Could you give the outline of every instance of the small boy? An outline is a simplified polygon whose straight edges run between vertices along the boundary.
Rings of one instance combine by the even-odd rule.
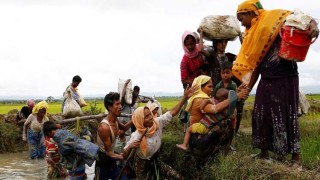
[[[226,111],[229,111],[228,106],[226,109],[221,112],[214,114],[206,114],[201,118],[200,122],[192,124],[191,126],[187,128],[185,135],[183,144],[176,144],[177,147],[183,150],[187,150],[187,148],[191,135],[191,133],[206,134],[210,131],[214,125],[224,119],[229,117],[229,113]],[[225,88],[221,88],[217,91],[216,95],[215,102],[212,101],[212,99],[207,99],[202,102],[200,106],[200,110],[204,113],[205,113],[203,109],[208,103],[216,104],[222,101],[223,101],[229,97],[229,93],[235,94],[235,92],[234,91],[230,92],[226,89]]]
[[[221,63],[221,70],[220,74],[221,76],[221,80],[215,87],[213,91],[212,96],[215,97],[216,95],[217,90],[221,88],[225,88],[228,90],[232,90],[236,91],[237,89],[237,84],[233,81],[232,80],[232,63],[228,61],[225,61]],[[231,117],[233,131],[235,128],[236,124],[236,120],[235,116],[233,117]],[[239,101],[237,104],[237,106],[241,105],[242,102],[243,104],[243,101]]]
[[[60,162],[60,157],[58,145],[56,143],[52,138],[56,130],[60,128],[60,125],[58,125],[51,121],[46,121],[43,126],[43,131],[45,136],[46,156],[46,160],[48,165],[47,174],[48,172],[47,177],[50,178],[63,178],[67,177],[67,173]]]

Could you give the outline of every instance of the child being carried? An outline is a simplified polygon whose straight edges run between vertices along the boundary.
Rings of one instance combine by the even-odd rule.
[[[189,127],[188,127],[186,131],[183,144],[176,144],[177,147],[183,150],[187,150],[187,149],[191,135],[191,133],[206,134],[219,122],[230,117],[234,113],[229,113],[230,109],[230,106],[229,108],[227,107],[223,110],[222,111],[215,114],[208,114],[203,110],[206,105],[210,103],[212,104],[216,104],[223,101],[228,98],[229,94],[230,93],[231,95],[231,93],[235,94],[235,92],[231,90],[230,92],[226,89],[224,88],[220,88],[217,92],[215,98],[209,99],[204,99],[200,106],[200,110],[204,115],[197,124],[196,122]]]

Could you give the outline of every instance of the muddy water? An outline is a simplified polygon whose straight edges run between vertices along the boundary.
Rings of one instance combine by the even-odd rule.
[[[6,180],[10,179],[21,180],[40,180],[47,179],[46,177],[47,165],[45,160],[44,159],[34,160],[30,160],[28,156],[28,152],[20,152],[22,153],[0,154],[0,180]],[[94,165],[93,163],[92,167],[86,167],[86,172],[88,176],[88,180],[92,180],[94,177]]]

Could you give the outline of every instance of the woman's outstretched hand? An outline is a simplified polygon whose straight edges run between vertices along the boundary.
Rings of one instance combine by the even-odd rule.
[[[184,97],[187,99],[194,95],[194,93],[201,87],[197,86],[194,86],[190,88],[189,85],[190,84],[188,84],[184,92]]]

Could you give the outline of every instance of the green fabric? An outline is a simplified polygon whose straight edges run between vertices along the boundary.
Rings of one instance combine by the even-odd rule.
[[[229,116],[233,114],[235,110],[238,100],[238,98],[236,92],[232,90],[230,90],[229,93],[229,104],[227,112],[227,116]]]
[[[223,82],[221,80],[215,87],[213,91],[212,96],[215,97],[216,95],[217,90],[221,88],[224,88]],[[232,90],[236,91],[237,87],[236,83],[234,81],[230,81],[230,82],[226,88],[226,89],[231,90]]]

